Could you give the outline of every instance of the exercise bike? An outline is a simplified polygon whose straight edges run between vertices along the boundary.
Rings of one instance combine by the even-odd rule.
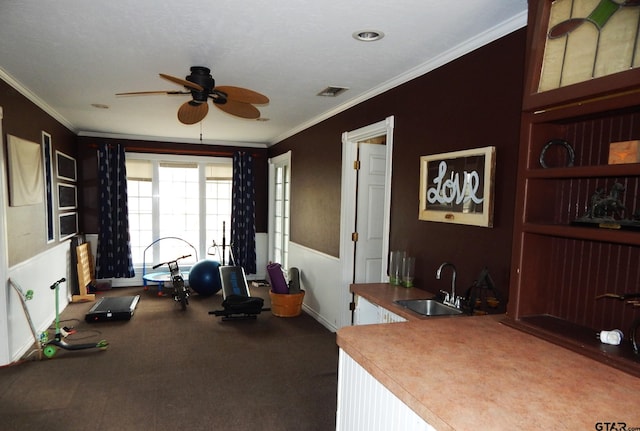
[[[181,305],[182,310],[186,310],[188,303],[188,299],[190,295],[190,289],[186,286],[182,275],[179,268],[178,261],[191,256],[190,254],[179,257],[172,261],[163,262],[153,266],[152,268],[155,269],[166,264],[169,268],[173,289],[173,299]]]
[[[109,344],[105,339],[95,343],[71,344],[66,342],[63,338],[62,331],[60,327],[59,310],[58,288],[60,284],[66,281],[65,277],[54,282],[50,287],[51,290],[55,290],[55,335],[53,339],[49,341],[47,332],[42,333],[39,340],[42,347],[42,352],[45,357],[52,358],[56,353],[58,348],[75,351],[76,350],[92,349],[95,348],[105,351]]]

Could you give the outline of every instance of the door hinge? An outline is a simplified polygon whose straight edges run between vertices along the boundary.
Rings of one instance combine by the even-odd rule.
[[[354,170],[359,170],[360,168],[360,162],[359,160],[355,160],[353,166]]]
[[[357,232],[353,232],[352,235],[352,240],[353,242],[357,242],[358,240],[358,234]]]
[[[350,302],[349,305],[349,310],[351,311],[355,311],[356,307],[356,306],[355,302]]]

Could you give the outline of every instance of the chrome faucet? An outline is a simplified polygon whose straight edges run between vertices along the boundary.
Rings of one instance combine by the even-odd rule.
[[[456,297],[456,287],[455,289],[457,272],[455,267],[452,263],[444,262],[438,268],[436,272],[436,279],[441,280],[441,275],[442,269],[447,266],[450,266],[452,269],[452,276],[451,291],[450,293],[442,291],[440,291],[446,295],[443,302],[446,305],[452,306],[456,308],[460,308],[460,297]]]

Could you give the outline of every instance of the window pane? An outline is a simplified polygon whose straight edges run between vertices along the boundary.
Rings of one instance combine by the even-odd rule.
[[[232,173],[231,160],[211,164],[195,158],[180,157],[180,161],[140,160],[134,156],[126,162],[132,161],[133,168],[128,176],[130,232],[134,264],[142,264],[144,248],[159,238],[174,237],[182,239],[193,245],[197,252],[199,260],[204,258],[214,238],[220,245],[222,241],[222,221],[225,221],[227,244],[229,240],[231,201],[231,177]],[[146,264],[163,262],[187,254],[194,255],[194,250],[181,241],[168,239],[159,242],[147,251]],[[201,244],[201,226],[205,226],[205,244]],[[204,196],[200,195],[200,181],[204,181]],[[195,255],[191,259],[181,261],[186,264],[195,262]],[[158,177],[152,178],[155,166]],[[153,190],[157,190],[157,196],[153,196]],[[154,207],[158,212],[153,215]],[[200,213],[202,206],[204,213]]]
[[[207,193],[206,202],[207,224],[207,242],[209,246],[214,243],[218,245],[222,245],[224,236],[226,246],[230,243],[231,198],[232,181],[230,177],[226,179],[207,179]],[[218,255],[221,250],[215,250],[217,254],[210,257],[219,261],[222,257]],[[224,224],[224,233],[223,230],[223,222]]]
[[[273,200],[270,204],[273,216],[273,233],[272,231],[273,246],[271,252],[272,259],[277,262],[281,263],[284,268],[288,268],[288,261],[287,250],[289,238],[289,195],[290,167],[288,161],[274,163],[273,176],[270,181],[272,182],[270,186],[273,191]]]

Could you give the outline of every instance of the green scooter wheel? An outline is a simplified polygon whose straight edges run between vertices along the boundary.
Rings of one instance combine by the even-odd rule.
[[[101,341],[97,343],[96,347],[102,350],[106,350],[109,344],[106,340],[101,340]]]
[[[48,345],[44,347],[43,352],[44,356],[50,359],[51,358],[56,354],[57,350],[56,346]]]

